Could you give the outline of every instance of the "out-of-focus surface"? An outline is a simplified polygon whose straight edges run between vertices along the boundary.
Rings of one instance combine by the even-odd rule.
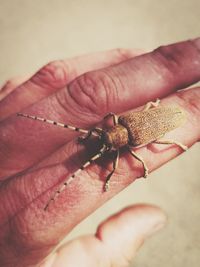
[[[133,48],[141,48],[148,51],[160,45],[200,36],[200,0],[175,0],[169,1],[149,0],[103,1],[91,0],[87,1],[75,0],[13,0],[0,0],[0,84],[12,76],[32,73],[49,61],[56,59],[69,57],[95,51],[118,47]],[[150,175],[149,179],[137,181],[89,217],[71,233],[70,238],[94,231],[98,223],[112,213],[127,205],[138,202],[147,202],[159,205],[168,213],[169,221],[167,228],[147,242],[137,256],[131,266],[141,266],[146,267],[167,266],[180,267],[185,266],[198,267],[200,262],[200,207],[200,190],[199,143],[187,152]]]

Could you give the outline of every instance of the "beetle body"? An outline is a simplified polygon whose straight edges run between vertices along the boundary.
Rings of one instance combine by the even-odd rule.
[[[145,145],[154,141],[163,136],[168,132],[179,127],[184,123],[185,119],[185,114],[182,109],[177,106],[158,106],[160,107],[151,108],[147,110],[135,112],[130,112],[118,118],[118,123],[112,127],[107,130],[104,135],[105,137],[105,143],[110,145],[114,149],[118,149],[126,145],[129,145],[134,147],[137,146]]]

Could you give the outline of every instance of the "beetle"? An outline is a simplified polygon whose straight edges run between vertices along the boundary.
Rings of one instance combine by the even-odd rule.
[[[49,201],[45,207],[45,211],[47,209],[51,201],[55,199],[57,195],[61,193],[73,180],[79,172],[87,167],[96,160],[104,155],[107,151],[115,151],[115,156],[113,162],[113,166],[112,170],[105,179],[104,190],[106,192],[109,188],[109,182],[118,165],[119,157],[119,149],[126,146],[131,155],[143,164],[145,179],[148,175],[148,168],[143,158],[133,151],[134,147],[144,146],[150,143],[165,144],[175,144],[180,147],[185,151],[187,147],[179,142],[172,140],[162,140],[160,139],[168,132],[181,126],[184,122],[186,118],[184,111],[178,106],[161,106],[159,98],[154,102],[148,102],[141,111],[132,111],[118,117],[118,116],[113,113],[109,113],[103,118],[105,119],[112,118],[113,122],[113,126],[109,127],[108,129],[96,128],[89,130],[83,129],[69,125],[57,122],[43,118],[21,113],[17,113],[17,115],[31,119],[37,120],[73,130],[87,135],[79,138],[82,141],[87,140],[91,136],[95,136],[99,138],[102,145],[98,153],[96,154],[84,164],[64,182],[60,189],[56,191],[53,197]]]

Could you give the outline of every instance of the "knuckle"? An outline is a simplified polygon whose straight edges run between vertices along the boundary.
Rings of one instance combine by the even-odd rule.
[[[51,88],[58,88],[62,87],[66,85],[69,71],[69,68],[64,60],[55,60],[57,61],[53,61],[47,64],[43,67],[33,76],[31,80],[35,83],[40,86]]]
[[[107,73],[103,71],[92,71],[94,72],[89,72],[82,75],[73,81],[68,88],[70,96],[72,97],[77,106],[86,111],[101,116],[107,112],[110,99],[112,96],[113,87],[115,87],[115,85],[109,75],[105,74]]]
[[[181,54],[182,54],[181,51],[178,51],[178,48],[176,52],[174,52],[174,48],[173,50],[170,46],[161,46],[154,51],[154,55],[158,60],[158,64],[162,66],[169,72],[172,74],[179,70],[180,65],[182,65]]]
[[[187,42],[183,42],[166,46],[161,46],[155,50],[152,54],[153,58],[156,62],[157,68],[159,68],[159,72],[163,70],[163,73],[170,77],[178,76],[182,77],[185,70],[189,76],[189,72],[192,76],[196,75],[199,79],[200,56],[200,54],[197,45],[192,41],[185,41]],[[194,71],[194,67],[192,66],[195,66],[196,71]],[[190,68],[187,66],[191,66]],[[196,74],[193,73],[195,72]]]

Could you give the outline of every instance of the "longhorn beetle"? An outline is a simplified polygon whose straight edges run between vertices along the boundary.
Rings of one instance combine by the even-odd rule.
[[[57,122],[39,117],[20,113],[16,114],[19,116],[25,117],[30,119],[37,120],[70,129],[87,135],[83,137],[80,137],[82,141],[88,139],[91,135],[98,137],[101,141],[102,146],[98,153],[84,164],[64,182],[60,189],[56,191],[51,199],[49,200],[44,209],[46,210],[51,202],[64,190],[80,171],[84,169],[97,159],[103,156],[107,151],[115,151],[115,158],[113,162],[113,168],[105,180],[104,191],[108,191],[110,179],[117,167],[119,158],[119,148],[126,146],[131,155],[143,164],[145,179],[148,175],[148,168],[143,159],[132,150],[132,147],[144,146],[150,143],[165,144],[175,144],[182,148],[185,151],[188,147],[174,140],[160,140],[166,133],[182,125],[185,120],[185,115],[182,109],[177,106],[159,106],[160,99],[157,99],[156,102],[150,102],[145,105],[142,111],[132,112],[119,116],[119,117],[113,113],[109,113],[103,118],[106,119],[111,117],[114,125],[107,129],[96,128],[89,130],[79,128]]]

